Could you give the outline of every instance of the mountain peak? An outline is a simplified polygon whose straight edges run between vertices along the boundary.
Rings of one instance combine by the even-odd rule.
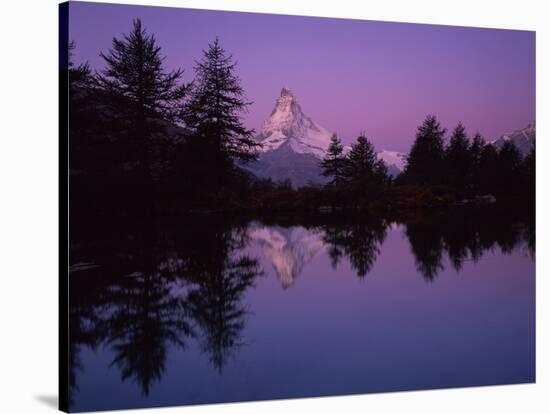
[[[264,121],[257,139],[263,145],[263,152],[274,150],[287,143],[294,152],[302,154],[311,154],[319,158],[323,157],[330,143],[331,133],[304,114],[300,105],[295,95],[287,87],[283,87],[273,110],[268,118]]]
[[[293,186],[297,188],[311,183],[322,184],[327,182],[327,178],[322,176],[320,161],[325,155],[329,147],[332,133],[327,130],[305,115],[297,98],[289,88],[283,87],[268,118],[263,123],[259,134],[255,139],[262,144],[262,153],[257,161],[249,164],[245,167],[259,177],[270,178],[275,180],[290,179]],[[396,176],[403,170],[406,159],[405,155],[392,151],[382,151],[377,154],[378,158],[383,160],[387,164],[390,175]],[[345,146],[343,151],[350,151],[349,147]]]
[[[293,93],[292,92],[289,88],[285,87],[282,87],[280,95],[281,97],[286,96],[294,97]]]

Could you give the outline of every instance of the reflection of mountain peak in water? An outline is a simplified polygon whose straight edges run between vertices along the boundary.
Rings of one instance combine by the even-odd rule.
[[[259,243],[265,254],[272,264],[284,288],[291,286],[302,271],[305,265],[321,252],[325,250],[326,246],[320,234],[302,227],[292,227],[288,228],[276,226],[269,227],[265,226],[258,226],[249,229],[249,237]]]

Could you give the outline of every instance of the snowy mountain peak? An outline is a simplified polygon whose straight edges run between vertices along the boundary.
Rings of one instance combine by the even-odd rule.
[[[285,96],[289,96],[293,97],[294,96],[290,89],[286,87],[283,87],[280,95],[281,97]]]
[[[404,170],[406,163],[407,158],[405,154],[394,151],[384,150],[377,153],[378,158],[384,161],[388,169],[388,173],[394,178],[400,173]]]
[[[289,88],[283,87],[273,110],[268,118],[264,121],[257,139],[263,145],[263,152],[274,150],[286,144],[295,152],[301,154],[311,154],[321,159],[328,148],[332,134],[303,113],[302,109],[296,97]]]

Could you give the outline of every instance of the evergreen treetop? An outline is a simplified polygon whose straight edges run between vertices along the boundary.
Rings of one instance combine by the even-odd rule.
[[[462,123],[459,123],[455,128],[451,136],[449,144],[445,152],[445,167],[448,183],[458,188],[463,189],[466,185],[471,166],[471,155],[469,141],[467,137],[465,129]]]
[[[331,177],[330,185],[339,185],[343,179],[346,160],[344,153],[344,148],[340,140],[335,133],[333,134],[326,155],[321,163],[321,167],[323,170],[322,174],[326,177]]]
[[[481,154],[485,145],[485,142],[483,138],[479,132],[477,132],[474,137],[471,144],[469,149],[471,154],[471,158],[473,166],[478,166],[481,158]]]
[[[377,157],[374,147],[367,138],[365,134],[361,134],[357,139],[356,143],[352,145],[352,148],[347,157],[346,168],[346,178],[352,183],[361,185],[374,184],[381,184],[387,182],[387,170],[384,162]]]
[[[112,47],[107,54],[99,53],[107,65],[106,69],[96,74],[96,83],[103,90],[134,105],[134,109],[143,117],[159,116],[170,121],[176,121],[181,114],[182,100],[185,96],[187,91],[187,86],[179,83],[183,73],[180,68],[166,73],[163,67],[163,57],[154,35],[149,35],[138,18],[133,21],[133,28],[130,34],[124,35],[122,39],[113,38]]]
[[[240,79],[235,73],[236,64],[221,46],[218,37],[204,52],[202,60],[197,62],[195,68],[196,76],[193,86],[190,99],[184,110],[184,118],[186,125],[194,131],[197,137],[207,140],[211,149],[221,155],[222,159],[231,160],[250,161],[257,158],[256,149],[260,148],[260,144],[253,140],[254,130],[246,128],[242,122],[241,117],[242,113],[246,111],[251,102],[246,101]]]
[[[425,118],[422,124],[418,127],[415,140],[408,157],[407,164],[404,173],[404,177],[406,181],[421,184],[436,184],[441,182],[442,178],[444,151],[444,138],[445,130],[434,115],[430,115]]]

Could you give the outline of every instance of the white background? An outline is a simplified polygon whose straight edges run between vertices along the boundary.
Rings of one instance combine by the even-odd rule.
[[[0,257],[0,413],[31,413],[54,412],[57,398],[57,297],[58,196],[57,53],[57,0],[18,1],[1,1],[0,24]],[[356,413],[373,412],[452,413],[485,412],[511,413],[524,412],[548,412],[550,387],[549,304],[550,269],[546,246],[549,240],[548,187],[550,151],[546,133],[550,130],[549,93],[550,14],[546,9],[544,0],[500,1],[465,0],[393,0],[375,1],[345,0],[330,1],[298,0],[135,0],[118,2],[127,3],[324,16],[536,30],[537,34],[537,286],[537,384],[355,396],[148,410],[141,413],[275,413],[284,412]]]

